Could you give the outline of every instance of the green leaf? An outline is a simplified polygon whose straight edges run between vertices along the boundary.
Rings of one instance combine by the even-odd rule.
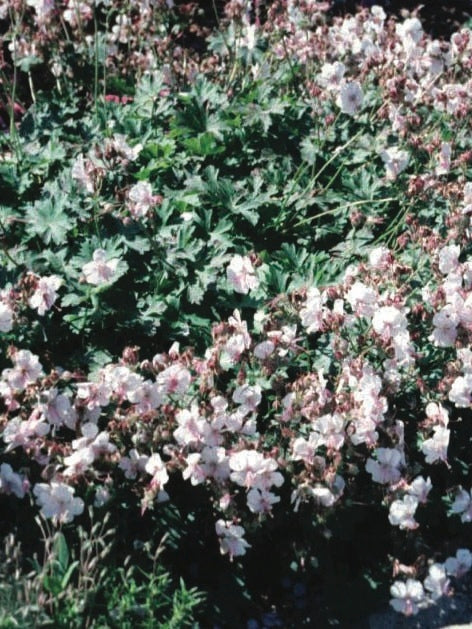
[[[67,570],[69,563],[70,556],[68,546],[65,538],[62,533],[58,533],[56,536],[53,547],[55,556],[57,557],[57,560],[63,573]]]
[[[52,197],[41,199],[26,210],[27,231],[30,237],[39,236],[47,246],[52,242],[58,245],[65,242],[67,233],[72,229],[74,225],[69,216],[63,210],[63,204]]]

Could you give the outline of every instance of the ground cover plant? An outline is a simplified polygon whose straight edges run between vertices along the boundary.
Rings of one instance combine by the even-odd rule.
[[[470,111],[472,33],[465,27],[444,41],[430,38],[415,15],[389,20],[379,5],[342,18],[329,16],[329,2],[226,3],[215,30],[196,25],[198,5],[175,7],[173,3],[53,2],[0,2],[3,37],[1,87],[4,99],[1,160],[0,384],[1,414],[0,506],[8,516],[0,524],[5,540],[0,585],[0,627],[326,626],[352,623],[387,601],[401,614],[414,615],[450,594],[472,565],[471,399],[472,265],[470,246],[472,201]]]

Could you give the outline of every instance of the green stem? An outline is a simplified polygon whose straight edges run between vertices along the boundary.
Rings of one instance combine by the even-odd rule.
[[[303,225],[319,219],[324,216],[337,213],[349,208],[352,207],[371,204],[382,203],[387,203],[398,199],[395,197],[388,197],[381,199],[363,200],[357,201],[343,205],[334,209],[324,211],[314,216],[303,219],[297,222],[293,227],[293,230]]]

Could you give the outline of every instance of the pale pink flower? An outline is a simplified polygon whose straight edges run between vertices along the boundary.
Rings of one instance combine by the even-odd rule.
[[[259,281],[255,275],[255,271],[250,258],[246,256],[245,257],[235,254],[226,270],[227,277],[235,292],[246,294],[251,290],[255,289],[259,285]]]
[[[146,380],[133,390],[128,391],[127,398],[131,403],[135,404],[135,409],[137,413],[142,414],[148,413],[152,410],[158,408],[163,403],[164,399],[161,388],[156,383],[149,380]]]
[[[5,369],[2,373],[2,377],[6,379],[8,383],[12,388],[20,391],[24,389],[27,385],[35,383],[40,376],[43,375],[42,367],[37,356],[32,354],[29,350],[19,350],[13,355],[12,360],[15,366],[11,369]]]
[[[118,257],[107,260],[107,252],[101,248],[94,251],[91,262],[86,263],[83,267],[83,272],[87,283],[95,285],[101,285],[111,281],[116,272],[119,261]]]
[[[432,333],[429,337],[437,347],[448,347],[454,345],[457,335],[457,327],[460,322],[460,316],[455,307],[451,304],[446,304],[442,309],[435,314],[432,321],[434,328]]]
[[[77,450],[68,456],[64,457],[64,464],[67,468],[63,471],[65,477],[81,475],[87,471],[95,460],[95,454],[90,446],[85,446]]]
[[[81,401],[89,411],[99,410],[103,407],[109,404],[112,393],[111,386],[106,382],[81,382],[77,384],[77,399]]]
[[[230,477],[233,482],[248,489],[254,487],[262,490],[268,489],[273,485],[280,487],[283,483],[283,477],[281,473],[277,471],[278,466],[276,461],[269,457],[265,458],[263,454],[254,450],[242,450],[231,455],[229,460],[229,464],[232,471]]]
[[[435,173],[437,176],[449,173],[451,165],[451,144],[446,142],[442,142],[439,157],[438,164],[435,168]]]
[[[305,462],[306,464],[311,465],[313,464],[315,454],[318,443],[318,433],[311,433],[310,437],[308,441],[304,437],[299,437],[293,442],[292,447],[292,454],[291,459],[295,461],[301,460]],[[314,436],[314,440],[312,439],[312,435]]]
[[[271,355],[272,355],[275,350],[275,345],[272,341],[268,340],[260,343],[255,346],[253,352],[255,357],[261,360],[265,360]]]
[[[42,391],[41,394],[39,407],[43,415],[50,424],[58,427],[64,425],[71,429],[74,429],[77,421],[77,412],[73,407],[67,395],[60,393],[54,387],[53,389]]]
[[[400,173],[406,168],[409,162],[409,155],[407,151],[402,150],[397,147],[391,147],[391,148],[383,150],[380,155],[385,165],[386,171],[386,178],[391,181],[395,180]]]
[[[89,194],[93,194],[95,189],[94,177],[93,177],[95,168],[90,160],[84,161],[84,157],[81,153],[76,159],[73,165],[71,173],[72,178],[80,183],[80,184]]]
[[[240,404],[239,410],[245,415],[252,412],[255,412],[262,399],[261,392],[261,387],[258,385],[249,385],[248,383],[236,388],[233,394],[232,399],[235,403]]]
[[[46,311],[50,309],[56,300],[58,295],[56,291],[62,283],[62,279],[55,275],[51,275],[53,276],[41,277],[38,282],[35,291],[28,302],[31,308],[37,309],[37,311],[40,316],[44,315]]]
[[[410,47],[412,44],[416,44],[420,42],[423,35],[423,31],[421,21],[417,18],[406,18],[403,22],[396,25],[396,32],[398,36],[402,41],[406,47]]]
[[[192,485],[197,485],[202,483],[209,478],[213,478],[218,482],[223,482],[230,476],[230,470],[228,460],[225,449],[221,447],[205,447],[201,453],[193,453],[187,456],[186,460],[187,466],[182,475],[184,479],[190,479]]]
[[[38,21],[44,21],[53,10],[55,6],[55,0],[27,0],[27,5],[33,7],[37,16]]]
[[[273,504],[280,502],[280,497],[267,490],[261,490],[253,487],[247,494],[247,504],[249,509],[252,513],[263,514],[271,513]]]
[[[325,446],[331,450],[339,450],[344,443],[345,437],[344,425],[345,421],[341,414],[335,413],[321,416],[312,423],[313,430],[318,434],[318,441],[317,446]]]
[[[35,410],[26,421],[22,421],[20,417],[15,417],[8,422],[5,427],[2,435],[3,441],[7,444],[6,451],[7,452],[18,447],[26,448],[32,445],[37,439],[45,436],[49,432],[50,426],[43,419]]]
[[[63,12],[63,19],[69,23],[72,28],[78,28],[80,24],[89,21],[93,16],[92,10],[87,2],[82,2],[79,0],[74,0],[74,2],[69,4],[69,5]]]
[[[145,467],[149,460],[149,456],[140,454],[136,449],[131,449],[128,457],[122,457],[119,463],[119,468],[121,468],[124,472],[125,477],[129,479],[135,479],[139,473],[143,473],[145,471]]]
[[[149,182],[140,181],[130,188],[128,196],[130,202],[129,205],[130,212],[134,218],[138,218],[145,217],[148,212],[155,203],[156,198],[152,193],[152,188]]]
[[[183,446],[187,446],[191,445],[195,446],[201,443],[206,443],[206,438],[210,430],[210,425],[204,418],[200,416],[198,406],[192,405],[191,409],[181,409],[176,415],[176,419],[179,427],[174,431],[173,435],[178,444]]]
[[[368,473],[372,475],[372,481],[383,484],[395,483],[399,481],[401,477],[401,473],[398,467],[401,465],[402,457],[401,453],[397,449],[382,448],[378,448],[373,452],[377,455],[377,460],[369,458],[366,463],[365,468]]]
[[[182,396],[187,392],[191,382],[191,375],[188,369],[179,364],[175,364],[168,367],[158,374],[156,378],[156,382],[160,389],[167,395],[173,395]]]
[[[390,593],[393,598],[390,600],[390,604],[394,609],[396,611],[402,613],[406,616],[416,615],[419,611],[426,603],[426,598],[423,586],[421,582],[413,579],[407,579],[407,582],[397,581],[390,587]]]
[[[234,524],[230,521],[225,521],[220,519],[216,522],[215,527],[216,533],[219,537],[221,554],[229,554],[231,562],[234,556],[241,556],[246,553],[246,549],[250,547],[248,543],[243,537],[245,533],[244,528]]]

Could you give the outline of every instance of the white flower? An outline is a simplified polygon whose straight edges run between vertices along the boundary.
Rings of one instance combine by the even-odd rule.
[[[450,582],[446,574],[445,564],[435,563],[429,567],[428,577],[424,581],[424,588],[429,591],[432,599],[435,600],[439,599],[441,596],[449,594],[449,586]]]
[[[325,86],[329,90],[337,89],[340,85],[344,75],[346,69],[344,64],[340,62],[336,62],[332,63],[325,63],[321,69],[321,73],[318,78],[320,85]]]
[[[317,484],[311,489],[311,494],[316,503],[328,508],[332,506],[343,494],[345,486],[345,481],[340,475],[336,475],[334,481],[328,486]]]
[[[463,376],[459,376],[453,382],[448,396],[450,401],[454,403],[456,407],[463,408],[468,408],[472,401],[472,373],[468,373]]]
[[[419,524],[415,521],[414,517],[418,504],[418,499],[415,497],[410,495],[406,495],[400,500],[396,500],[390,505],[389,514],[389,522],[394,526],[399,526],[400,529],[408,529],[412,530],[417,528]]]
[[[111,144],[113,148],[117,153],[121,153],[127,160],[133,161],[137,158],[143,147],[140,143],[131,148],[126,141],[126,137],[122,134],[115,134],[112,139]]]
[[[104,486],[100,487],[100,486],[96,488],[94,502],[95,507],[99,508],[103,506],[110,500],[111,496],[110,492],[108,488]]]
[[[91,262],[86,263],[83,267],[84,276],[87,283],[95,285],[101,285],[110,281],[115,274],[119,261],[118,257],[107,261],[107,252],[101,248],[94,251]]]
[[[235,292],[246,294],[251,290],[255,289],[259,285],[259,281],[255,275],[255,271],[250,258],[246,256],[234,255],[229,265],[226,270],[227,278],[232,285]]]
[[[66,477],[84,474],[95,460],[95,455],[93,450],[89,445],[76,450],[71,455],[64,458],[64,463],[66,467],[64,474]]]
[[[405,314],[397,308],[393,306],[384,306],[377,309],[374,314],[372,320],[372,324],[374,331],[387,341],[393,337],[396,337],[407,330],[407,320]]]
[[[363,101],[363,93],[360,84],[355,81],[345,83],[341,88],[337,100],[337,104],[343,113],[350,115],[354,115],[361,109]]]
[[[444,565],[446,570],[447,574],[455,577],[456,578],[460,578],[472,568],[472,554],[469,549],[462,548],[457,550],[455,557],[450,557],[446,560]]]
[[[446,304],[441,310],[434,315],[432,322],[434,326],[433,333],[429,336],[429,340],[432,340],[435,345],[441,347],[446,347],[453,346],[457,336],[457,327],[460,322],[460,317],[455,307],[451,304]]]
[[[401,150],[397,147],[391,147],[391,148],[383,150],[380,155],[385,165],[386,171],[386,178],[391,181],[395,180],[400,172],[401,172],[407,167],[409,160],[409,155],[407,151]]]
[[[423,586],[420,581],[412,579],[407,579],[407,582],[397,581],[390,587],[390,593],[393,597],[390,601],[390,605],[398,612],[403,613],[405,616],[416,615],[423,603],[424,604],[426,600]]]
[[[317,332],[321,329],[323,322],[323,315],[324,309],[323,307],[324,299],[317,287],[313,287],[308,290],[305,305],[300,311],[300,316],[302,324],[306,329],[307,334]]]
[[[258,385],[252,385],[245,384],[236,388],[233,394],[232,398],[235,403],[240,404],[239,410],[245,415],[256,410],[262,399],[261,392],[261,387]]]
[[[426,481],[423,476],[418,476],[409,486],[407,491],[410,496],[414,496],[420,503],[427,503],[427,497],[432,488],[432,483],[430,477]]]
[[[460,246],[458,245],[448,245],[443,247],[439,251],[439,264],[438,264],[440,272],[446,275],[451,272],[456,270],[459,266]]]
[[[51,13],[54,8],[55,3],[54,0],[27,0],[27,5],[33,7],[37,15],[39,21],[44,19]]]
[[[74,517],[81,514],[84,508],[84,503],[82,499],[74,497],[75,489],[63,483],[53,481],[49,484],[43,483],[36,484],[33,490],[37,502],[41,509],[41,513],[45,518],[52,519],[54,523],[67,523],[72,521]]]
[[[10,494],[13,493],[20,499],[24,498],[27,489],[29,484],[27,480],[26,480],[19,474],[13,471],[12,467],[7,463],[2,463],[0,466],[0,493]]]
[[[404,20],[404,22],[396,25],[396,33],[402,41],[402,43],[406,51],[410,51],[421,40],[423,33],[422,25],[419,19],[415,18],[409,18]]]
[[[13,327],[13,312],[10,306],[0,301],[0,332],[8,333]]]
[[[460,487],[457,494],[449,512],[449,515],[460,514],[462,522],[472,522],[472,497],[471,499],[472,491],[468,492]]]
[[[433,426],[434,436],[424,441],[421,447],[421,449],[426,458],[425,459],[426,463],[433,463],[438,460],[447,461],[447,451],[449,443],[450,434],[450,430],[441,425]]]
[[[378,296],[376,291],[372,288],[359,281],[356,281],[349,290],[346,295],[346,299],[351,306],[352,310],[361,316],[372,317],[378,307],[377,302]]]
[[[392,255],[389,249],[383,246],[378,246],[371,250],[368,257],[370,266],[375,269],[382,270],[387,269],[392,259]]]
[[[166,467],[159,454],[154,452],[149,458],[145,465],[145,471],[153,477],[151,481],[151,485],[156,488],[160,491],[167,482],[168,482],[169,478]]]
[[[37,309],[38,314],[42,316],[45,312],[51,308],[57,298],[57,290],[62,283],[62,279],[55,275],[45,277],[41,277],[38,282],[35,291],[29,300],[29,304],[31,308]]]

